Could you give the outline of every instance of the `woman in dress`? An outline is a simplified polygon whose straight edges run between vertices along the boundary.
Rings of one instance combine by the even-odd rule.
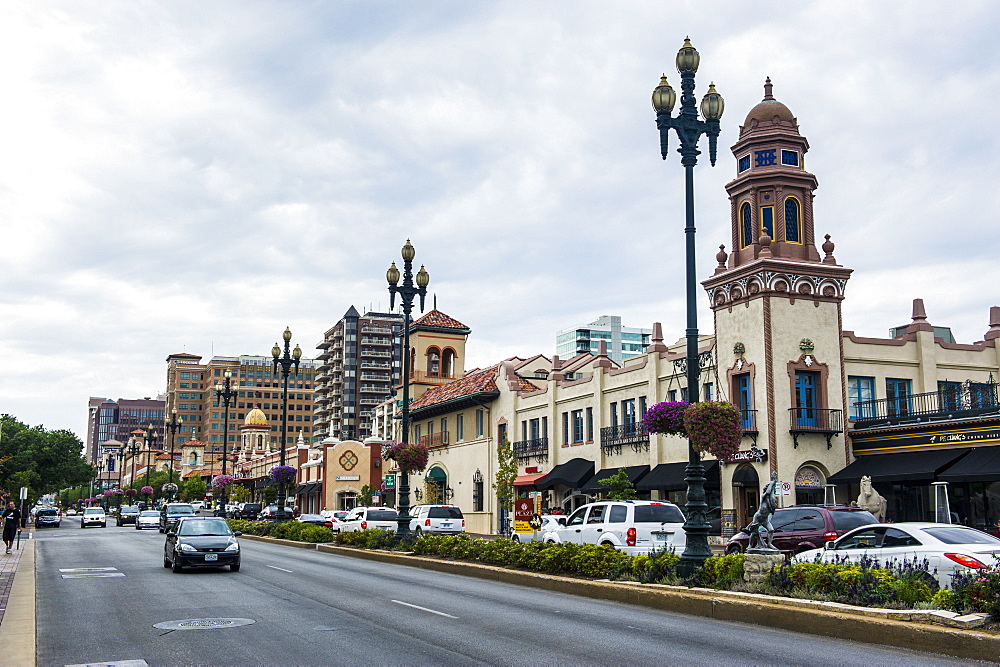
[[[13,543],[21,523],[21,514],[14,501],[9,501],[6,507],[0,515],[3,519],[3,530],[2,539],[6,546],[6,554],[11,554]]]

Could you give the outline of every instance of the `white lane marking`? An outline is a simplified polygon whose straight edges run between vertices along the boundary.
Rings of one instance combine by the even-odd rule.
[[[293,573],[293,571],[279,567],[271,565],[267,565],[267,567],[278,570],[288,573]]]
[[[126,575],[120,572],[101,572],[99,573],[86,573],[66,574],[62,574],[60,578],[67,579],[97,578],[118,577],[125,577]]]
[[[100,572],[117,571],[117,568],[113,567],[85,567],[83,568],[60,568],[59,571],[64,573],[81,572]]]
[[[412,608],[434,614],[454,619],[458,619],[458,617],[442,612],[419,606],[407,603],[402,601],[396,600],[391,600],[391,602]]]

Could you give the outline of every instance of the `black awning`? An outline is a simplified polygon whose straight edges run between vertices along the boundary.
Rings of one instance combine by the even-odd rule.
[[[1000,481],[1000,446],[992,446],[972,449],[969,454],[938,475],[938,480],[951,483],[974,482],[991,482]]]
[[[971,450],[963,448],[959,449],[909,452],[860,456],[854,462],[828,478],[827,483],[834,484],[859,483],[862,476],[868,475],[873,482],[883,483],[902,482],[934,482],[938,474]]]
[[[743,486],[756,487],[760,485],[759,476],[755,468],[749,464],[741,467],[733,474],[732,483],[733,486]]]
[[[536,482],[535,488],[541,490],[553,489],[557,485],[562,485],[574,489],[582,487],[594,474],[594,465],[593,461],[581,458],[575,458],[552,469],[547,475]]]
[[[301,494],[308,493],[312,490],[315,485],[313,484],[300,484],[294,490],[291,495],[297,495]]]
[[[649,491],[653,490],[676,491],[687,489],[687,483],[684,479],[688,462],[658,464],[636,484],[637,490]],[[705,468],[706,488],[719,488],[720,482],[719,466],[717,460],[707,460],[702,463]]]
[[[270,478],[258,479],[254,484],[254,489],[259,489],[271,486],[275,483]]]
[[[592,494],[608,490],[608,488],[599,481],[618,474],[618,468],[611,468],[607,469],[603,469],[595,475],[586,483],[581,487],[581,491],[585,493]],[[649,465],[641,465],[639,466],[630,466],[625,468],[628,479],[633,485],[651,470]]]

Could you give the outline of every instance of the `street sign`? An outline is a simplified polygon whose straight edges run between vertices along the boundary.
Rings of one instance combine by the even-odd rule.
[[[792,496],[792,484],[786,481],[780,483],[781,493],[782,496]]]
[[[386,474],[383,481],[385,486],[385,490],[395,490],[396,486],[396,474]]]
[[[520,533],[530,533],[535,531],[529,523],[534,513],[534,500],[530,498],[517,498],[514,504],[514,522],[515,532]]]

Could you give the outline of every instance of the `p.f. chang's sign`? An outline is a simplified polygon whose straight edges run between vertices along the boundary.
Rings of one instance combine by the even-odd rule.
[[[767,458],[767,452],[754,445],[750,450],[743,450],[726,459],[723,463],[750,462],[764,462]]]

